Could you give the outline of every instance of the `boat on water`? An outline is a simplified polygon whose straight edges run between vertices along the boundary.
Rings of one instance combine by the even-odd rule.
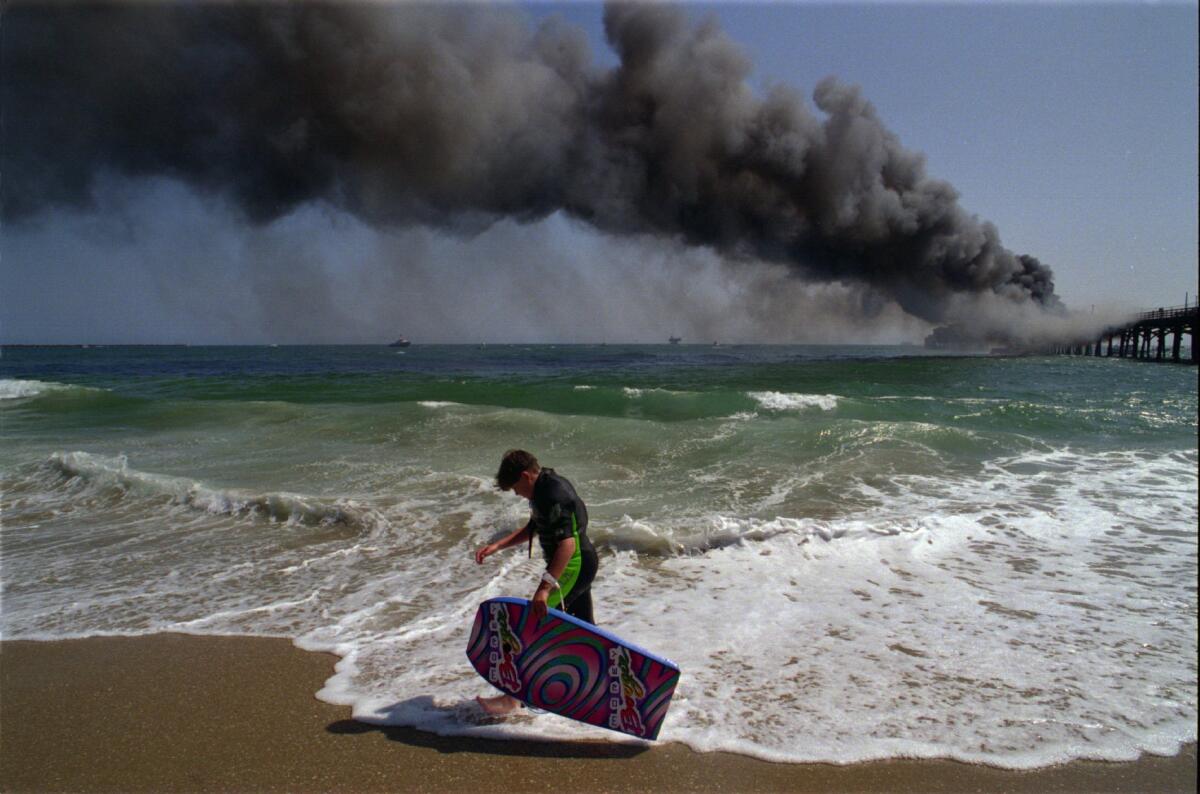
[[[409,347],[411,344],[410,340],[403,336],[400,336],[397,340],[393,342],[387,346],[392,347],[402,348]]]
[[[682,338],[677,336],[669,336],[669,343],[673,345],[679,344],[682,340]]]

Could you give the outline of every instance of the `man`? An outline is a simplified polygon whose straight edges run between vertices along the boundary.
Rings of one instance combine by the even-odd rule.
[[[538,537],[547,565],[531,601],[534,619],[539,621],[546,616],[548,607],[555,607],[589,623],[594,623],[590,588],[598,567],[598,559],[595,549],[586,533],[588,519],[586,507],[569,481],[550,468],[542,468],[534,456],[525,450],[510,450],[503,456],[495,482],[502,491],[511,491],[529,500],[531,507],[530,519],[524,526],[497,542],[485,545],[476,551],[475,558],[478,564],[497,551],[527,542],[531,552],[533,535]],[[488,714],[505,714],[517,708],[521,703],[507,694],[491,698],[477,698],[480,704]]]

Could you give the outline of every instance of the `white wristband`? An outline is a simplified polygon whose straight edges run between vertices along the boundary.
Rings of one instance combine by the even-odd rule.
[[[560,588],[560,586],[557,579],[551,575],[548,571],[544,571],[541,577],[541,581],[551,585],[552,587],[556,588]]]

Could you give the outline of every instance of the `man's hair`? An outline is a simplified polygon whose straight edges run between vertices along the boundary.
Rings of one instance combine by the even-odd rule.
[[[523,472],[531,469],[536,470],[540,469],[540,465],[534,455],[526,451],[518,449],[512,449],[503,454],[499,469],[496,475],[496,486],[504,491],[510,490]]]

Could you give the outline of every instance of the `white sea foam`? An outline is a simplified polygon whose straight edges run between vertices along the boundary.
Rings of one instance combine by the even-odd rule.
[[[628,518],[592,532],[606,550],[595,593],[602,624],[677,661],[685,672],[662,735],[702,751],[729,750],[781,761],[855,761],[887,757],[942,757],[1022,768],[1082,757],[1129,759],[1142,752],[1171,753],[1195,737],[1195,600],[1186,552],[1174,566],[1135,553],[1144,533],[1096,498],[1154,477],[1173,526],[1180,530],[1195,518],[1194,460],[1147,460],[1131,454],[1099,463],[1068,483],[1056,475],[1057,466],[1086,457],[1064,450],[1001,460],[979,499],[979,484],[926,483],[926,493],[897,499],[881,514],[827,522],[782,518],[758,522],[711,515],[707,521],[724,532],[703,543],[681,541],[678,526]],[[320,693],[327,700],[352,704],[360,719],[415,725],[437,732],[505,737],[604,737],[608,735],[549,715],[490,726],[473,723],[467,699],[486,686],[455,666],[477,601],[532,585],[538,564],[506,559],[494,579],[463,574],[465,586],[429,613],[417,633],[408,628],[368,638],[355,623],[307,634],[299,644],[344,653],[345,665]],[[1176,603],[1177,616],[1162,613],[1164,596]],[[1177,540],[1180,553],[1194,547],[1194,538]]]
[[[948,757],[1024,768],[1080,756],[1129,759],[1142,751],[1171,752],[1188,737],[1196,703],[1170,662],[1189,650],[1186,627],[1147,627],[1142,611],[1157,593],[1129,593],[1128,582],[1094,570],[1114,553],[1106,539],[1119,523],[1093,500],[1096,486],[1165,477],[1177,487],[1158,491],[1185,515],[1189,507],[1181,461],[1145,461],[1131,454],[1099,461],[1075,484],[1057,483],[1056,494],[1042,505],[1010,499],[1024,488],[1034,497],[1063,466],[1088,467],[1082,456],[1062,450],[1000,460],[989,484],[1002,502],[979,501],[975,513],[952,515],[960,484],[924,483],[941,494],[902,499],[883,515],[824,522],[797,519],[741,520],[726,516],[698,517],[709,529],[683,542],[680,525],[624,518],[608,536],[600,526],[594,532],[606,551],[596,596],[605,625],[676,660],[686,672],[663,734],[702,750],[733,750],[776,760],[852,761],[891,756]],[[337,650],[348,660],[320,693],[325,699],[352,704],[362,719],[409,724],[440,732],[506,737],[609,737],[550,715],[488,727],[470,719],[469,697],[484,686],[457,662],[475,604],[483,598],[532,586],[539,564],[511,554],[494,576],[448,557],[441,578],[424,569],[432,587],[459,582],[446,599],[393,629],[380,629],[390,606],[407,600],[394,581],[333,626],[304,635],[301,646]],[[255,609],[260,616],[311,604],[311,592],[294,605],[285,601]],[[1130,561],[1134,574],[1154,578],[1154,565]],[[665,561],[646,567],[640,555],[663,556]],[[1054,567],[1043,572],[1023,565],[1022,559]],[[1098,615],[1088,598],[1106,606]]]
[[[624,515],[615,523],[598,526],[592,530],[592,535],[597,542],[616,551],[631,551],[645,555],[669,556],[701,554],[711,550],[748,542],[761,542],[783,534],[794,535],[801,543],[816,538],[828,540],[844,535],[845,529],[831,527],[827,522],[781,517],[768,520],[756,519],[742,519],[722,514],[713,514],[657,523]]]
[[[418,404],[424,407],[434,409],[461,406],[461,403],[450,401],[434,401],[428,400],[426,401],[418,401]]]
[[[744,412],[737,412],[725,418],[731,422],[744,422],[751,421],[758,418],[758,413],[751,411],[746,411]]]
[[[53,392],[86,392],[90,391],[99,392],[103,390],[61,383],[34,380],[12,379],[0,379],[0,400],[9,400],[30,398]]]
[[[622,391],[625,396],[635,399],[651,395],[684,396],[691,396],[692,392],[674,390],[659,388],[647,388],[623,387]]]
[[[836,409],[838,404],[838,397],[834,395],[787,393],[768,391],[748,392],[748,396],[760,405],[763,409],[771,411],[791,411],[811,409],[819,409],[823,411],[831,411]]]

